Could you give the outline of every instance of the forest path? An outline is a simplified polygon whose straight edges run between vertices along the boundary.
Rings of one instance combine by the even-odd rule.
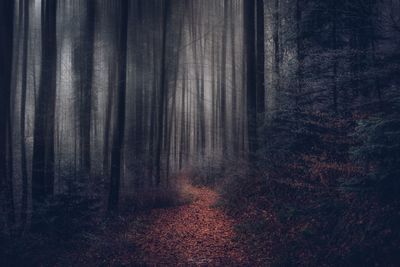
[[[188,191],[195,198],[192,203],[177,207],[153,210],[148,216],[151,223],[142,233],[136,233],[131,236],[139,246],[144,253],[144,262],[150,266],[159,265],[175,266],[179,265],[188,266],[241,266],[246,265],[247,259],[243,246],[235,240],[235,233],[234,229],[235,221],[227,216],[223,211],[215,207],[218,196],[216,192],[208,188],[196,188],[188,185]]]

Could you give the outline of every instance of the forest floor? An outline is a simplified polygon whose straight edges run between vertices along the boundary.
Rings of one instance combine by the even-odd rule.
[[[235,229],[236,221],[228,216],[220,209],[216,205],[219,195],[210,188],[198,188],[189,185],[185,187],[185,193],[191,194],[192,202],[174,207],[155,209],[131,219],[126,218],[123,227],[119,227],[114,231],[108,232],[107,237],[96,238],[88,248],[68,257],[74,262],[62,263],[59,265],[72,264],[76,266],[135,266],[139,265],[150,266],[245,266],[249,264],[245,246],[236,236]]]
[[[247,261],[245,252],[242,245],[235,239],[235,233],[234,229],[235,221],[227,216],[223,211],[215,207],[218,196],[216,192],[208,188],[198,188],[190,187],[189,191],[194,196],[195,200],[190,204],[174,208],[154,210],[150,215],[152,219],[153,223],[144,233],[137,235],[133,235],[132,238],[137,241],[146,254],[145,258],[145,262],[151,265],[175,265],[179,264],[186,265],[214,265],[235,266],[244,264]]]

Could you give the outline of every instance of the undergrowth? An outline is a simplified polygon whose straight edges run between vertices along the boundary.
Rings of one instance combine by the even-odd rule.
[[[255,265],[280,266],[397,266],[400,261],[400,212],[399,198],[384,198],[386,187],[382,186],[357,187],[354,183],[349,187],[349,181],[362,181],[363,177],[370,177],[363,166],[350,155],[350,151],[359,152],[368,148],[365,140],[377,140],[376,138],[357,140],[357,136],[347,133],[354,132],[367,133],[361,129],[365,123],[357,126],[357,118],[332,116],[328,114],[318,113],[293,116],[284,116],[267,124],[268,130],[275,128],[273,131],[264,133],[266,148],[259,150],[257,172],[237,171],[236,167],[228,170],[225,181],[220,188],[222,194],[221,205],[241,222],[237,226],[238,237],[247,242]],[[375,178],[379,173],[380,163],[371,157],[370,166],[367,170],[373,170]],[[392,131],[389,139],[381,138],[386,146],[394,142]],[[289,130],[293,133],[280,135],[278,129]],[[396,162],[398,158],[397,154],[391,153],[391,157],[397,157],[389,162]],[[271,146],[279,143],[274,141],[278,138],[283,146]],[[293,117],[297,118],[295,122],[285,120]],[[281,123],[290,125],[290,127],[280,127]],[[379,153],[369,149],[374,156]],[[367,130],[375,134],[369,125]],[[379,131],[380,138],[385,134]],[[361,145],[361,149],[356,148]]]

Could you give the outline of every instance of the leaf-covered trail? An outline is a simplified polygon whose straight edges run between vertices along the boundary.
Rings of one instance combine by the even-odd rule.
[[[149,218],[152,223],[146,230],[141,233],[135,233],[132,237],[141,248],[145,255],[144,262],[149,265],[164,265],[174,266],[178,265],[213,266],[237,266],[246,265],[247,259],[243,246],[235,240],[234,221],[223,212],[214,206],[218,197],[217,193],[208,188],[199,188],[189,187],[189,191],[196,198],[193,202],[189,204],[177,207],[164,209],[159,209],[152,211]]]

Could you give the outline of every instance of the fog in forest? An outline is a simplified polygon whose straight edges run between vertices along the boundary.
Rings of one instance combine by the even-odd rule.
[[[400,262],[398,229],[400,145],[400,2],[391,0],[285,0],[1,0],[0,8],[0,245],[5,248],[0,254],[6,266],[130,266],[178,266],[395,266]]]

